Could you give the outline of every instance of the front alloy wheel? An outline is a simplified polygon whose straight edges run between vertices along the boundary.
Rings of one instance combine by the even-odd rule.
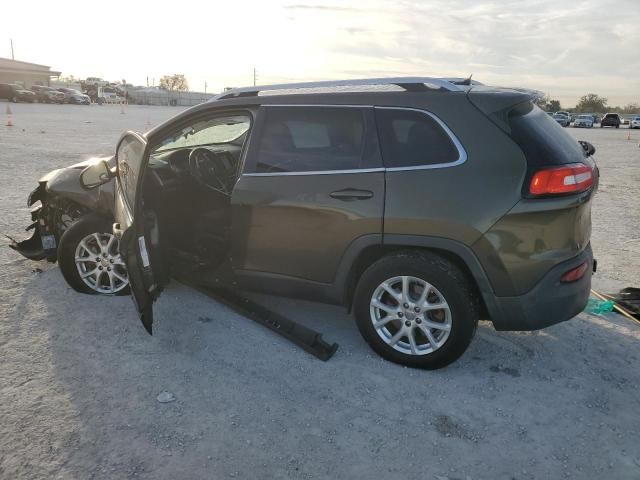
[[[441,292],[423,279],[410,276],[397,276],[384,281],[377,287],[372,296],[370,304],[370,318],[377,334],[384,342],[398,352],[409,355],[425,355],[430,354],[442,347],[449,337],[452,324],[452,317],[450,308]]]
[[[118,251],[118,241],[112,233],[93,233],[86,236],[78,243],[75,254],[75,264],[81,279],[88,287],[100,294],[115,294],[124,289],[128,284],[126,267]]]
[[[115,295],[121,295],[129,293],[129,282],[126,267],[118,251],[119,242],[112,232],[112,221],[92,214],[80,218],[65,229],[61,236],[58,248],[58,260],[62,274],[69,285],[78,292],[90,294]]]

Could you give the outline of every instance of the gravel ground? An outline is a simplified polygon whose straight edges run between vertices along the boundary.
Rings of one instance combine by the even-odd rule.
[[[612,313],[601,318],[583,313],[571,321],[534,333],[499,333],[483,321],[468,352],[454,365],[436,372],[410,370],[378,359],[361,339],[351,318],[341,308],[273,297],[255,296],[259,301],[323,332],[326,339],[341,344],[336,356],[325,364],[256,324],[182,285],[172,284],[157,303],[153,338],[144,333],[128,297],[98,298],[75,293],[65,283],[56,265],[27,261],[0,244],[0,479],[344,478],[457,479],[640,478],[640,360],[638,350],[640,326]],[[110,154],[123,129],[144,129],[178,112],[178,108],[130,107],[122,115],[119,107],[34,105],[14,104],[14,128],[0,127],[0,232],[19,237],[30,216],[24,202],[41,174],[95,154]],[[607,292],[640,283],[639,136],[635,130],[629,143],[626,130],[568,130],[571,134],[594,143],[603,180],[593,208],[593,246],[600,263],[594,286]],[[161,404],[156,397],[168,391],[176,400]]]

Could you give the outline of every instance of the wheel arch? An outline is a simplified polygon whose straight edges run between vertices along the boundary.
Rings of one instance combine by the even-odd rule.
[[[357,250],[344,255],[343,262],[348,261],[347,271],[342,280],[338,274],[338,283],[342,285],[343,297],[343,303],[351,312],[356,287],[360,277],[369,265],[383,257],[395,252],[414,250],[430,251],[443,257],[455,264],[466,274],[477,292],[480,300],[481,318],[485,319],[492,318],[499,308],[494,298],[494,293],[488,278],[479,260],[470,248],[460,242],[446,238],[414,235],[385,235],[380,243],[373,240],[354,242],[348,250]]]

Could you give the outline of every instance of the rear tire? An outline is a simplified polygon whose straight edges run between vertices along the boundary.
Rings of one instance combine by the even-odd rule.
[[[362,275],[357,286],[354,301],[354,309],[357,325],[361,334],[374,351],[387,360],[410,367],[426,369],[439,369],[455,361],[464,353],[473,338],[479,318],[478,298],[472,285],[467,277],[455,264],[436,254],[429,252],[406,251],[386,256],[372,264]],[[426,300],[420,301],[426,287],[428,292]],[[403,294],[404,281],[408,284],[407,295]],[[446,304],[446,309],[437,307]]]
[[[89,215],[79,219],[65,231],[61,238],[57,253],[59,265],[64,278],[73,289],[79,292],[89,294],[116,295],[126,295],[130,291],[126,271],[117,252],[117,239],[107,248],[112,232],[112,226],[109,221],[96,215]],[[94,275],[89,275],[85,280],[81,277],[81,270],[86,274],[94,270]],[[120,277],[126,278],[126,283],[114,276],[117,272]],[[79,246],[84,241],[87,248]],[[114,283],[110,284],[110,277],[114,278]],[[76,260],[83,257],[82,261]]]

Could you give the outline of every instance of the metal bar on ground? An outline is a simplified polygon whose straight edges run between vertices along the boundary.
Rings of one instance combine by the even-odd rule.
[[[225,305],[242,315],[266,327],[290,341],[321,360],[326,361],[332,357],[338,348],[338,343],[329,344],[322,339],[322,334],[296,322],[229,290],[208,288],[191,284],[196,290]]]

